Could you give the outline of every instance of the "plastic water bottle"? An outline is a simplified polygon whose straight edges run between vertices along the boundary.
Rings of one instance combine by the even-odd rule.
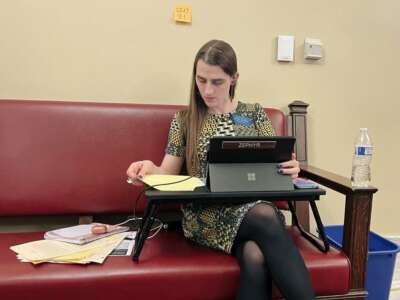
[[[358,137],[355,143],[355,151],[353,156],[351,181],[353,187],[368,187],[371,177],[370,165],[372,157],[373,150],[373,146],[370,138],[368,134],[368,128],[360,128],[360,132]]]

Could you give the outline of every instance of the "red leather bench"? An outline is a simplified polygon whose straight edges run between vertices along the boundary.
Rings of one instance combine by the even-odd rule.
[[[132,214],[134,200],[141,189],[127,184],[125,171],[130,162],[147,158],[159,163],[163,156],[172,114],[183,107],[170,105],[86,103],[51,101],[0,100],[0,217],[40,216]],[[145,299],[234,299],[239,280],[239,269],[234,257],[199,246],[184,238],[180,230],[163,230],[154,238],[146,242],[138,264],[129,257],[110,257],[101,265],[74,265],[44,264],[36,266],[18,261],[9,246],[43,238],[43,232],[0,233],[0,299],[80,299],[86,297],[101,300],[146,297]],[[325,299],[362,299],[365,294],[361,288],[358,292],[351,291],[351,265],[347,256],[342,252],[333,248],[325,255],[300,236],[296,229],[289,228],[311,274],[314,289],[319,296],[336,295]],[[278,134],[286,134],[286,117],[280,110],[267,108],[267,112]],[[143,211],[146,199],[141,199],[138,210]],[[276,289],[274,295],[279,297]]]

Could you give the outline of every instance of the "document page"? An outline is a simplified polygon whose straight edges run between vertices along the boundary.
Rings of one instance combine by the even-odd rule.
[[[92,262],[102,263],[105,259],[121,242],[129,234],[124,232],[125,233],[120,233],[82,245],[78,245],[52,240],[43,240],[35,241],[10,247],[11,250],[17,253],[19,259],[25,262],[31,262],[35,264],[46,262],[69,263],[77,263],[84,264]]]

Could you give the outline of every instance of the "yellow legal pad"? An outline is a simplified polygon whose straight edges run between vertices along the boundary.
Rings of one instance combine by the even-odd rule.
[[[153,187],[158,190],[163,191],[193,191],[197,187],[204,186],[204,184],[199,178],[195,177],[186,176],[178,175],[146,175],[141,181],[149,186]]]

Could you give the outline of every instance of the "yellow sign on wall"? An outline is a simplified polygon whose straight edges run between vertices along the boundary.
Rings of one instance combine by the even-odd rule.
[[[174,20],[177,22],[191,23],[192,21],[192,7],[189,5],[176,5],[174,11]]]

